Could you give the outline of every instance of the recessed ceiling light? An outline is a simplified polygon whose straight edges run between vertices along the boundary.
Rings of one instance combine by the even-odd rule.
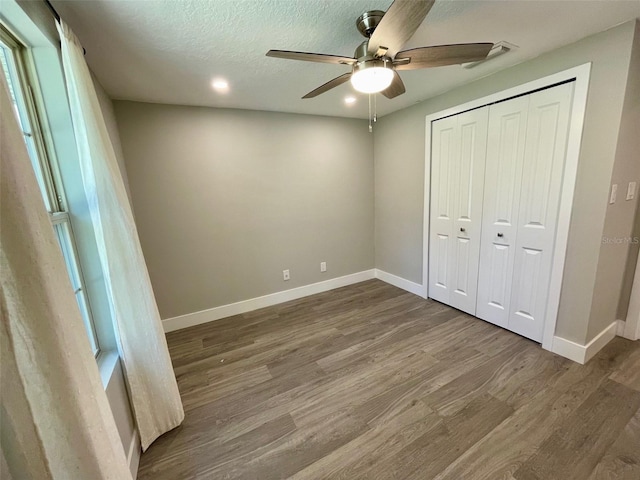
[[[223,79],[217,78],[219,79],[214,79],[212,83],[212,87],[217,91],[221,93],[227,92],[229,89],[229,85],[227,81]]]
[[[346,97],[345,97],[344,101],[347,105],[351,105],[355,103],[356,101],[356,97],[352,96],[348,96]]]

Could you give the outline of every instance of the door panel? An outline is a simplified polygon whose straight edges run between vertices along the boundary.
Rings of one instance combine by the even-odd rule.
[[[451,197],[453,193],[451,187],[451,172],[457,161],[459,149],[459,126],[457,117],[450,117],[432,123],[432,174],[430,232],[429,267],[429,296],[444,303],[450,304],[451,291],[450,282],[450,250],[449,246],[452,229],[452,213]]]
[[[508,305],[508,298],[506,294],[508,290],[507,282],[509,278],[508,271],[510,264],[509,260],[510,254],[509,246],[498,244],[492,244],[491,253],[491,261],[489,262],[490,276],[492,280],[488,286],[487,304],[493,309],[500,311],[504,311]],[[505,321],[502,326],[507,326]]]
[[[440,234],[438,234],[435,246],[436,254],[436,262],[434,266],[436,274],[434,279],[436,287],[442,289],[448,293],[449,286],[448,275],[448,262],[449,255],[448,251],[449,241],[449,236]]]
[[[453,292],[460,295],[468,295],[471,283],[477,283],[477,278],[471,279],[469,273],[470,251],[469,253],[471,241],[467,238],[462,238],[458,237],[456,245],[457,249],[455,257],[456,263],[454,282],[452,286],[454,288]]]
[[[452,186],[455,192],[453,234],[456,239],[456,269],[452,274],[456,280],[452,293],[451,305],[475,316],[476,309],[480,245],[482,222],[482,201],[484,190],[484,179],[489,107],[467,112],[459,115],[460,137],[460,156],[456,171],[456,177]]]
[[[514,268],[515,283],[512,298],[512,306],[508,326],[510,330],[537,341],[542,341],[545,314],[552,263],[552,253],[554,245],[570,117],[570,110],[573,92],[573,82],[531,94],[530,101],[518,220],[516,247],[517,253]]]
[[[471,314],[475,314],[483,194],[487,131],[488,107],[478,109],[432,123],[432,170],[429,269],[429,296]],[[446,237],[447,249],[441,246]]]
[[[455,211],[458,221],[471,221],[473,208],[473,188],[474,176],[474,160],[476,160],[476,153],[478,146],[476,143],[478,130],[477,119],[469,117],[465,123],[465,119],[461,119],[461,150],[457,186],[458,187],[456,209]],[[486,126],[484,129],[486,135]]]
[[[543,263],[545,259],[542,251],[533,249],[524,248],[519,251],[519,258],[515,261],[521,265],[521,275],[515,277],[514,281],[513,302],[514,308],[513,314],[529,321],[534,319],[533,314],[537,300],[537,291],[534,286],[540,281],[540,275]]]
[[[526,111],[524,111],[527,101],[523,100],[517,105],[506,105],[494,108],[492,112],[494,121],[492,127],[500,129],[497,133],[498,145],[491,149],[492,157],[491,172],[494,176],[490,180],[491,185],[494,189],[492,196],[493,216],[494,222],[501,224],[510,225],[514,215],[514,206],[515,192],[521,173],[521,161],[523,150],[526,119]]]
[[[476,316],[503,327],[508,325],[517,223],[519,208],[520,185],[524,158],[526,129],[529,98],[525,96],[490,106],[483,206],[482,235],[480,249],[478,290]]]

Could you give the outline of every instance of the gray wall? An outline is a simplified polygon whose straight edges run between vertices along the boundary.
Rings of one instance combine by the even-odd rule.
[[[594,292],[609,189],[616,152],[635,23],[629,22],[610,30],[587,38],[396,113],[386,116],[379,121],[374,136],[375,176],[375,222],[376,267],[414,282],[422,283],[422,249],[425,116],[514,86],[592,61],[592,67],[583,138],[581,149],[559,316],[556,335],[583,344],[587,339],[592,303],[599,309],[600,292]],[[605,289],[616,289],[611,285],[605,285]]]
[[[162,318],[170,318],[374,268],[373,227],[373,142],[365,121],[360,120],[239,110],[173,106],[115,101],[115,108],[141,243]],[[284,282],[282,276],[283,269],[290,269],[291,281]],[[327,261],[328,272],[320,274],[320,261]]]
[[[634,180],[640,185],[640,128],[640,21],[637,21],[636,27],[623,110],[618,147],[612,182],[621,184],[626,187],[629,181]],[[624,276],[622,283],[620,298],[618,302],[617,319],[626,319],[640,244],[622,244],[621,256],[626,256],[626,265],[623,264]],[[618,231],[614,234],[618,235],[627,233],[631,238],[640,238],[640,222],[639,195],[637,194],[634,202],[627,201],[617,203],[620,215]],[[607,220],[609,224],[605,226],[605,235],[614,217],[607,214]],[[635,209],[634,227],[629,228],[630,220]],[[606,258],[606,252],[601,251],[601,258]],[[602,250],[606,248],[604,244]]]

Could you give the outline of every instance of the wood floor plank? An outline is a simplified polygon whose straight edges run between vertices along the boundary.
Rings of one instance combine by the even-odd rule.
[[[512,415],[448,466],[442,473],[437,476],[437,480],[456,480],[466,478],[481,480],[490,480],[506,478],[512,478],[514,472],[520,468],[522,464],[538,451],[540,445],[554,432],[555,428],[578,408],[601,384],[607,377],[594,362],[586,367],[573,363],[570,369],[565,369],[559,376],[549,377],[548,383],[535,394],[528,402],[516,409]]]
[[[380,364],[375,376],[370,375],[371,369],[364,369],[356,374],[341,377],[315,390],[312,395],[305,395],[291,402],[289,410],[297,425],[301,426],[314,422],[316,418],[321,417],[326,409],[326,399],[331,398],[332,410],[352,409],[364,403],[372,397],[416,375],[436,362],[422,351],[401,357],[397,357],[395,363],[387,362],[383,368]]]
[[[626,426],[621,434],[614,443],[607,451],[605,455],[593,471],[588,480],[635,480],[640,479],[640,408]]]
[[[609,378],[630,388],[640,391],[640,349],[635,349],[625,360],[620,367],[616,368]]]
[[[377,280],[373,280],[167,334],[167,339],[186,413],[184,424],[159,438],[142,456],[138,474],[140,480],[242,479],[423,480],[519,480],[536,478],[569,480],[634,479],[638,478],[640,424],[638,379],[640,343],[615,338],[584,367],[545,351],[532,342],[432,300],[425,300]]]
[[[394,416],[418,402],[424,403],[420,399],[425,397],[428,393],[438,390],[444,384],[448,383],[471,370],[484,359],[478,352],[468,351],[461,355],[459,351],[455,359],[446,363],[439,361],[416,375],[411,376],[402,382],[395,384],[389,389],[377,395],[371,397],[357,409],[357,415],[364,417],[368,424],[373,425],[383,424]]]
[[[190,449],[186,455],[181,455],[181,461],[177,462],[170,458],[166,457],[157,461],[149,468],[145,469],[139,473],[138,479],[143,480],[147,478],[156,478],[161,475],[167,478],[195,478],[207,475],[211,470],[212,463],[221,466],[233,461],[237,461],[258,450],[289,436],[296,431],[295,424],[289,414],[260,425],[251,431],[225,442],[202,443]]]
[[[181,389],[180,391],[183,398],[183,406],[186,411],[205,405],[238,391],[243,390],[262,383],[274,378],[268,366],[259,366],[254,368],[248,369],[232,377],[227,377],[217,381],[211,379],[199,385]]]
[[[204,479],[244,479],[266,480],[287,478],[328,454],[367,432],[369,427],[350,415],[339,412],[328,415],[304,429],[298,429],[279,439],[254,450],[251,455],[245,455],[237,456],[231,461],[213,466],[200,477]]]
[[[438,416],[421,401],[415,401],[408,409],[384,423],[378,425],[295,474],[290,478],[297,480],[328,478],[336,480],[345,480],[354,478],[367,468],[381,455],[394,455],[407,445],[428,432],[432,430],[442,423],[442,419]]]
[[[601,386],[583,402],[555,431],[540,447],[537,453],[524,463],[514,474],[515,480],[568,480],[572,479],[581,480],[589,476],[606,451],[618,437],[631,418],[640,407],[640,393],[616,382],[606,379]]]
[[[429,479],[433,478],[466,450],[498,425],[512,413],[512,408],[487,394],[476,398],[463,409],[451,417],[444,418],[441,424],[433,430],[426,433],[394,455],[381,455],[364,471],[355,478],[395,479],[400,478]]]
[[[302,393],[308,387],[326,382],[324,375],[312,376],[306,367],[302,371],[294,370],[286,376],[278,377],[238,391],[186,412],[186,416],[182,425],[159,438],[143,456],[150,465],[166,456],[177,458],[188,453],[196,445],[213,445],[217,440],[230,441],[253,430],[258,426],[289,414],[287,405],[279,405],[280,408],[265,408],[264,404],[284,393],[294,391],[299,387]]]
[[[525,345],[515,344],[504,350],[504,351],[457,378],[423,398],[424,402],[440,414],[446,416],[454,414],[461,409],[474,398],[485,393],[495,393],[491,390],[498,391],[512,385],[520,385],[524,380],[518,378],[518,374],[522,373],[524,368],[532,362],[531,357],[538,357],[538,348],[531,345]]]

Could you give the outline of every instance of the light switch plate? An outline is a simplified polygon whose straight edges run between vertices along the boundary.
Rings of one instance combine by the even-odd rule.
[[[629,182],[626,196],[626,200],[631,200],[635,197],[636,189],[636,182]]]
[[[611,192],[610,197],[609,204],[613,204],[616,202],[617,196],[617,190],[618,186],[617,184],[613,184],[611,188]]]

